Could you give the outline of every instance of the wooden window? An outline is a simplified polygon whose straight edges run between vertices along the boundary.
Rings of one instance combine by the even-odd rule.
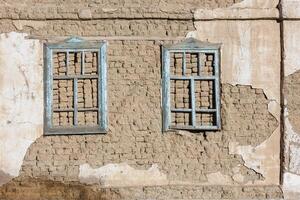
[[[45,44],[44,50],[45,54],[45,70],[44,74],[45,88],[45,134],[81,134],[106,133],[107,123],[106,86],[106,44],[101,42],[93,42],[85,41],[79,38],[73,37],[61,43],[51,44]]]
[[[172,129],[195,130],[218,130],[221,128],[220,109],[220,82],[219,78],[220,74],[219,53],[219,49],[220,45],[201,42],[193,38],[189,38],[178,44],[163,47],[163,75],[162,79],[163,87],[163,130],[166,131]]]

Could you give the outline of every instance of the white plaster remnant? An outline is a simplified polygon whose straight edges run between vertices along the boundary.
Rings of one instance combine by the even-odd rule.
[[[280,131],[279,126],[272,135],[265,141],[261,144],[255,147],[249,146],[251,145],[245,146],[241,146],[236,142],[231,142],[229,145],[229,150],[230,154],[237,154],[241,155],[245,163],[245,166],[261,174],[266,179],[262,181],[255,181],[254,184],[279,184],[279,178],[280,162],[278,146],[276,146],[280,144]]]
[[[300,1],[298,0],[282,0],[283,17],[286,18],[300,19]]]
[[[300,25],[300,21],[284,21],[284,39],[285,53],[284,64],[285,76],[288,76],[294,73],[299,70],[300,70],[300,61],[299,57],[300,49],[300,39],[299,41],[300,35],[300,28],[299,30]],[[300,0],[299,2],[299,5],[298,12],[300,16]]]
[[[132,186],[163,185],[168,184],[167,176],[161,172],[160,172],[157,164],[153,164],[149,169],[145,170],[137,170],[125,163],[121,163],[119,164],[109,164],[96,169],[94,169],[88,164],[80,165],[80,169],[79,176],[80,182],[90,184],[99,184],[105,187],[115,187]]]
[[[287,171],[300,175],[300,156],[299,158],[300,152],[300,134],[296,132],[293,128],[291,123],[290,122],[288,117],[289,115],[287,107],[286,106],[284,114],[285,118],[285,146],[284,153],[288,160],[287,166],[285,166]],[[285,104],[287,104],[287,100],[285,100]]]
[[[298,175],[290,173],[284,173],[283,180],[284,180],[283,187],[283,188],[285,199],[292,199],[294,200],[299,199],[300,195],[300,175]]]
[[[232,5],[232,6],[224,8],[208,9],[197,9],[195,12],[195,19],[207,19],[245,19],[262,18],[266,19],[267,18],[278,18],[279,16],[279,12],[277,8],[276,8],[279,2],[279,0],[244,0],[244,1]]]
[[[297,144],[291,144],[289,147],[289,171],[300,175],[300,144],[296,145]]]
[[[187,36],[192,36],[199,40],[222,44],[221,51],[221,79],[222,83],[228,83],[232,85],[250,85],[254,88],[262,88],[269,101],[268,108],[271,114],[279,121],[280,117],[280,63],[281,59],[280,34],[279,24],[274,21],[263,20],[257,21],[244,20],[226,21],[197,21],[194,23],[196,31],[190,32]],[[245,166],[263,175],[265,180],[257,181],[253,184],[279,184],[280,164],[280,129],[279,125],[269,138],[261,144],[255,147],[251,146],[241,146],[237,143],[232,142],[230,145],[230,153],[241,155],[245,162]],[[279,1],[249,1],[247,0],[233,6],[241,10],[241,14],[246,7],[260,8],[275,8]],[[236,181],[241,181],[243,177],[235,177]],[[224,9],[220,9],[218,12],[222,13]],[[196,12],[195,17],[199,19]]]
[[[24,39],[28,34],[11,32],[11,33],[0,34],[0,121],[0,170],[12,177],[18,176],[26,152],[29,147],[39,136],[43,134],[43,90],[42,45],[38,40],[32,40]]]
[[[78,15],[80,19],[91,19],[92,17],[92,13],[90,9],[88,8],[83,8],[85,9],[80,9]]]
[[[211,185],[230,185],[234,184],[232,179],[229,175],[225,175],[220,172],[215,172],[217,173],[212,173],[205,176],[207,176],[208,184]]]
[[[280,101],[280,77],[280,62],[281,58],[280,35],[279,24],[274,21],[260,20],[262,21],[248,21],[199,21],[195,22],[196,31],[189,33],[188,36],[194,36],[199,40],[222,44],[221,51],[221,79],[222,83],[229,83],[233,85],[241,84],[246,85],[250,85],[255,88],[262,88],[269,100],[273,100],[279,103]]]

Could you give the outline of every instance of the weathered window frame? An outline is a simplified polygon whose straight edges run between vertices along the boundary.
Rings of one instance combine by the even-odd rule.
[[[44,135],[63,135],[86,134],[102,134],[107,132],[107,92],[106,90],[107,84],[106,69],[107,71],[106,62],[106,51],[107,45],[105,42],[91,41],[86,41],[80,38],[72,37],[68,39],[61,43],[48,43],[44,44],[44,112]],[[91,51],[98,52],[98,74],[92,77],[98,79],[98,123],[100,123],[96,126],[85,127],[75,126],[66,128],[62,127],[53,127],[52,116],[53,106],[52,102],[53,90],[53,66],[52,59],[53,51],[57,51],[64,52],[70,52],[79,51],[77,52]],[[74,95],[74,113],[78,112],[76,104],[77,84],[78,78],[88,78],[87,75],[66,75],[66,79],[73,79]],[[77,120],[75,116],[77,114],[74,114],[74,120]],[[68,64],[68,55],[66,61]]]
[[[163,131],[176,130],[204,131],[216,131],[221,129],[221,116],[220,109],[221,111],[220,98],[220,48],[221,44],[215,44],[203,42],[197,40],[193,38],[188,38],[182,42],[174,45],[162,46],[162,91],[163,127],[162,126]],[[177,52],[185,54],[186,52],[191,53],[209,53],[214,54],[214,76],[205,77],[200,75],[188,77],[172,77],[170,74],[170,53]],[[170,82],[172,79],[179,80],[190,80],[191,90],[192,96],[191,94],[192,106],[191,110],[192,116],[192,126],[172,127],[170,124],[171,116],[170,93]],[[195,118],[196,112],[195,105],[194,82],[196,80],[211,80],[215,82],[214,86],[215,102],[216,108],[214,109],[198,110],[201,112],[216,112],[216,126],[195,126],[196,122]],[[185,66],[183,63],[183,69]],[[182,62],[185,63],[185,61]]]

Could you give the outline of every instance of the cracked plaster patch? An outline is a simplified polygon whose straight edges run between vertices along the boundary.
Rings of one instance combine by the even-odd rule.
[[[118,164],[109,164],[96,169],[94,169],[87,164],[80,165],[80,171],[79,176],[80,182],[85,183],[91,184],[96,183],[94,184],[99,184],[106,187],[115,186],[130,186],[153,185],[163,185],[168,184],[167,176],[159,171],[157,164],[153,164],[149,169],[145,170],[137,170],[125,163]]]
[[[244,1],[234,4],[231,6],[227,8],[219,8],[208,10],[210,9],[197,9],[195,13],[195,19],[230,19],[235,19],[268,18],[278,18],[279,16],[279,12],[277,8],[276,8],[279,2],[279,0],[244,0]]]
[[[262,88],[268,100],[270,100],[268,107],[269,112],[280,122],[280,87],[279,83],[280,77],[280,35],[279,26],[276,22],[266,21],[198,21],[194,24],[197,31],[189,32],[186,37],[194,37],[200,40],[215,43],[222,43],[221,52],[221,72],[226,71],[231,73],[221,73],[221,79],[222,83],[229,83],[233,85],[241,84],[242,85],[250,85],[254,88]],[[280,128],[278,127],[268,139],[261,144],[255,147],[251,146],[241,146],[235,142],[230,143],[230,153],[241,155],[247,167],[263,175],[264,181],[256,181],[257,184],[279,184],[280,158]],[[250,0],[233,5],[232,8],[253,7],[257,6],[264,8],[273,7],[277,5],[278,1],[254,1]],[[195,18],[200,19],[198,10],[195,14]],[[223,13],[222,8],[217,11]]]
[[[0,170],[12,178],[18,176],[26,152],[29,147],[43,132],[43,88],[42,79],[43,75],[42,64],[42,46],[38,40],[25,40],[26,34],[12,32],[10,33],[0,35],[0,112]]]

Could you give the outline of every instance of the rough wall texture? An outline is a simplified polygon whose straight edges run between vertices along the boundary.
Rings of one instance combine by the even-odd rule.
[[[287,103],[286,108],[287,106],[288,114],[288,118],[292,126],[294,131],[298,134],[300,134],[300,86],[300,71],[298,71],[286,77],[285,81],[284,90],[285,96]]]
[[[192,18],[193,16],[192,11],[199,7],[204,8],[209,8],[226,7],[242,0],[188,0],[184,1],[176,0],[175,1],[169,0],[159,0],[149,1],[145,0],[141,1],[129,0],[130,1],[120,0],[122,1],[114,0],[112,1],[108,0],[82,1],[78,0],[74,1],[69,0],[67,1],[62,0],[52,1],[40,1],[32,0],[19,2],[12,2],[4,0],[6,1],[1,1],[0,12],[1,13],[0,18],[19,19],[65,19],[82,19],[105,18],[144,18],[148,17],[153,18]]]
[[[0,33],[15,31],[27,33],[31,36],[39,36],[43,39],[72,35],[83,36],[126,36],[170,38],[183,37],[192,32],[200,39],[224,43],[222,55],[222,131],[218,132],[194,133],[182,131],[161,133],[161,56],[160,45],[168,43],[160,39],[152,40],[110,40],[108,47],[108,87],[109,129],[107,135],[55,136],[41,136],[42,130],[34,128],[35,138],[39,137],[28,149],[22,163],[20,177],[0,189],[0,198],[9,199],[25,198],[26,196],[17,196],[18,192],[27,195],[31,199],[37,198],[56,199],[58,194],[66,199],[98,198],[111,199],[153,198],[157,199],[178,198],[238,198],[281,198],[281,190],[275,186],[256,186],[256,184],[278,184],[279,168],[279,62],[279,26],[275,21],[263,20],[257,22],[247,21],[194,22],[193,18],[202,19],[192,13],[199,8],[215,8],[229,6],[240,1],[230,0],[150,1],[74,1],[24,1],[19,3],[0,0]],[[277,15],[272,12],[279,1],[246,0],[239,12],[250,9],[252,14],[258,8],[264,10],[272,9],[271,18]],[[110,189],[103,195],[99,185],[108,187],[119,186],[162,185],[154,187]],[[0,172],[0,177],[11,178],[6,171]],[[144,178],[132,180],[133,176],[143,174]],[[99,184],[96,186],[85,186],[86,182]],[[28,179],[28,177],[41,178],[38,180]],[[20,171],[15,166],[13,170]],[[184,186],[170,186],[172,184]],[[38,106],[43,106],[40,101]]]
[[[71,200],[130,200],[153,199],[157,200],[176,199],[180,200],[185,199],[205,199],[265,199],[281,199],[283,198],[281,190],[279,186],[264,186],[260,187],[250,186],[237,187],[231,186],[161,186],[139,187],[113,188],[100,188],[96,185],[86,185],[76,182],[60,183],[62,182],[47,181],[29,178],[30,179],[18,179],[0,188],[0,200],[39,200],[41,199],[54,200],[58,199]]]
[[[295,199],[299,199],[300,195],[300,159],[299,155],[300,151],[300,128],[299,124],[300,114],[300,100],[299,96],[300,84],[299,80],[300,76],[300,63],[298,58],[297,58],[300,52],[300,42],[298,38],[300,37],[300,31],[299,27],[300,23],[299,13],[300,3],[299,1],[284,0],[284,16],[288,18],[295,18],[295,20],[284,22],[284,49],[285,53],[284,64],[284,86],[283,90],[285,101],[284,124],[285,128],[284,141],[285,146],[284,151],[284,165],[283,186],[286,198]]]
[[[225,179],[230,180],[226,184],[250,183],[255,180],[265,179],[262,175],[246,167],[241,157],[229,154],[229,142],[237,142],[242,145],[250,145],[257,146],[269,137],[278,125],[277,121],[268,111],[268,101],[261,89],[253,89],[249,86],[240,86],[222,85],[222,112],[223,132],[193,134],[186,132],[169,133],[161,134],[160,93],[159,65],[143,70],[139,74],[138,82],[131,76],[124,80],[124,76],[132,67],[117,67],[111,63],[109,83],[109,131],[107,135],[101,136],[96,135],[88,136],[55,136],[41,137],[30,147],[24,159],[21,176],[30,176],[62,181],[80,181],[78,176],[80,165],[87,163],[96,168],[112,163],[127,163],[137,169],[145,169],[157,164],[162,172],[166,174],[170,183],[207,183],[212,184],[218,182],[213,175],[219,172]],[[123,48],[140,47],[146,42],[140,42],[129,45],[124,45]],[[109,60],[114,59],[109,56]],[[124,53],[129,51],[120,51]]]

